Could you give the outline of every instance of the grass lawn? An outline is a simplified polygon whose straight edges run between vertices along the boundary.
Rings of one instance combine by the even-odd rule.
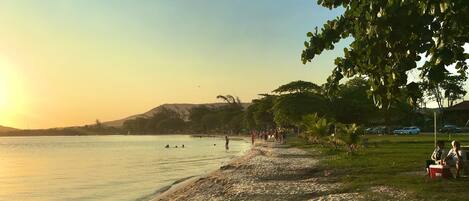
[[[358,191],[371,192],[367,190],[374,186],[386,186],[400,189],[406,191],[412,198],[428,200],[469,200],[469,178],[449,179],[431,179],[425,175],[425,160],[430,158],[434,146],[433,135],[416,135],[412,136],[361,136],[369,139],[369,148],[362,148],[354,155],[347,154],[342,151],[333,150],[325,146],[307,144],[303,139],[296,137],[290,137],[288,140],[290,145],[304,149],[321,156],[321,169],[332,171],[332,177],[345,184],[344,192],[354,192]],[[469,145],[469,135],[456,134],[451,136],[451,140],[459,140],[463,146]],[[445,140],[445,150],[448,151],[451,145],[447,135],[439,135],[437,140]],[[386,195],[368,194],[372,198],[386,198]]]

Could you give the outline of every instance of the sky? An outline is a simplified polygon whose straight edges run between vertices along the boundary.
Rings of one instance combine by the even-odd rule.
[[[278,86],[294,80],[306,80],[320,83],[324,82],[333,65],[333,59],[337,56],[335,52],[322,55],[312,63],[304,65],[299,61],[306,33],[340,13],[317,6],[315,2],[310,0],[280,1],[262,0],[251,1],[245,0],[210,0],[191,1],[183,0],[136,1],[48,0],[38,1],[13,0],[0,2],[0,110],[0,125],[22,128],[43,128],[90,124],[97,119],[104,121],[118,119],[131,115],[144,112],[163,103],[206,103],[217,102],[216,95],[232,94],[247,102],[256,97],[260,93],[270,92]]]
[[[0,0],[0,125],[31,129],[91,124],[97,119],[104,121],[119,119],[131,115],[144,112],[163,103],[208,103],[217,102],[216,96],[229,94],[240,97],[242,101],[249,102],[259,94],[270,92],[280,85],[296,80],[306,80],[320,84],[325,82],[333,67],[333,59],[343,55],[342,50],[348,41],[339,43],[334,50],[323,53],[310,63],[303,65],[300,58],[307,32],[340,14],[341,10],[331,10],[320,7],[312,0],[295,0],[291,1],[277,0],[132,0],[95,1],[91,0]]]

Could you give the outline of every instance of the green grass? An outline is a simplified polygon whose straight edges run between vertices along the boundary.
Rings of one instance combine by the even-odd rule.
[[[449,179],[431,179],[425,175],[425,162],[430,156],[433,150],[433,135],[419,135],[415,136],[362,136],[369,139],[369,148],[361,148],[355,155],[350,155],[341,150],[333,150],[329,147],[307,144],[303,139],[296,137],[290,137],[288,143],[293,146],[301,148],[320,156],[321,160],[320,168],[332,171],[332,176],[345,185],[343,192],[350,192],[361,191],[365,192],[373,186],[387,186],[407,191],[411,198],[429,200],[465,200],[469,198],[469,178]],[[461,141],[462,145],[469,145],[469,135],[459,135],[452,135],[452,140],[457,140]],[[446,140],[445,147],[447,151],[450,149],[450,143],[447,135],[440,135],[437,140]],[[373,195],[372,193],[367,196],[376,198],[376,196],[386,199],[386,195]]]

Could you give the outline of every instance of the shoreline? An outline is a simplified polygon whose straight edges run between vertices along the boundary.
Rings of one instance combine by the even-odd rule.
[[[369,189],[349,189],[335,177],[333,169],[325,169],[319,165],[324,158],[307,152],[301,149],[287,145],[282,145],[272,142],[257,142],[248,153],[234,159],[218,169],[205,175],[188,179],[171,187],[166,191],[154,197],[151,201],[182,200],[267,200],[271,201],[280,200],[310,200],[314,201],[325,200],[375,200],[381,198],[396,200],[408,200],[406,193],[388,186],[375,186]],[[383,197],[383,193],[390,194]]]
[[[186,177],[179,179],[168,185],[160,188],[157,190],[150,200],[163,200],[175,192],[181,189],[185,188],[194,183],[202,179],[202,180],[219,171],[233,164],[238,163],[246,157],[250,157],[251,153],[253,150],[254,146],[251,147],[251,148],[244,151],[245,152],[238,156],[234,157],[225,163],[225,165],[222,165],[216,169],[207,173],[199,175],[194,175]],[[234,139],[237,140],[247,140],[244,136],[244,138],[240,136],[239,139]]]
[[[151,200],[154,201],[173,200],[172,197],[179,194],[186,189],[191,188],[199,182],[205,180],[210,177],[218,174],[222,171],[230,168],[237,164],[240,164],[257,154],[255,148],[258,145],[256,144],[248,150],[243,154],[239,156],[235,157],[227,162],[226,165],[222,165],[217,169],[202,175],[196,175],[180,179],[174,182],[170,185],[162,188],[168,188],[163,191],[155,195]]]
[[[152,201],[181,200],[311,200],[327,200],[331,199],[336,200],[359,200],[362,198],[356,193],[337,193],[342,185],[331,181],[317,166],[319,160],[303,150],[296,148],[271,142],[256,142],[249,152],[240,157],[234,159],[227,164],[208,174],[197,178],[194,178],[171,188],[167,191],[155,197]]]
[[[50,134],[30,135],[12,135],[0,132],[0,138],[3,137],[57,137],[62,136],[66,137],[71,136],[71,137],[82,136],[157,136],[178,135],[187,135],[191,137],[207,138],[212,137],[223,137],[228,134],[221,134],[217,135],[213,134],[185,134],[181,133],[175,134],[90,134],[70,135],[58,135]],[[229,139],[235,140],[246,139],[250,136],[247,134],[240,134],[238,135],[227,135],[231,138]]]

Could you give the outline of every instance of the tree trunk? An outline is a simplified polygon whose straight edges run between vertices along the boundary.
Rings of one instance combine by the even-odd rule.
[[[384,112],[384,118],[385,130],[385,134],[390,134],[390,116],[390,111],[389,113],[391,107],[390,104],[390,100],[387,99],[387,98],[383,100],[382,110],[383,108]]]
[[[385,109],[385,111],[383,112],[385,112],[384,116],[385,126],[386,127],[385,130],[385,134],[390,134],[390,120],[389,113],[389,109]]]

